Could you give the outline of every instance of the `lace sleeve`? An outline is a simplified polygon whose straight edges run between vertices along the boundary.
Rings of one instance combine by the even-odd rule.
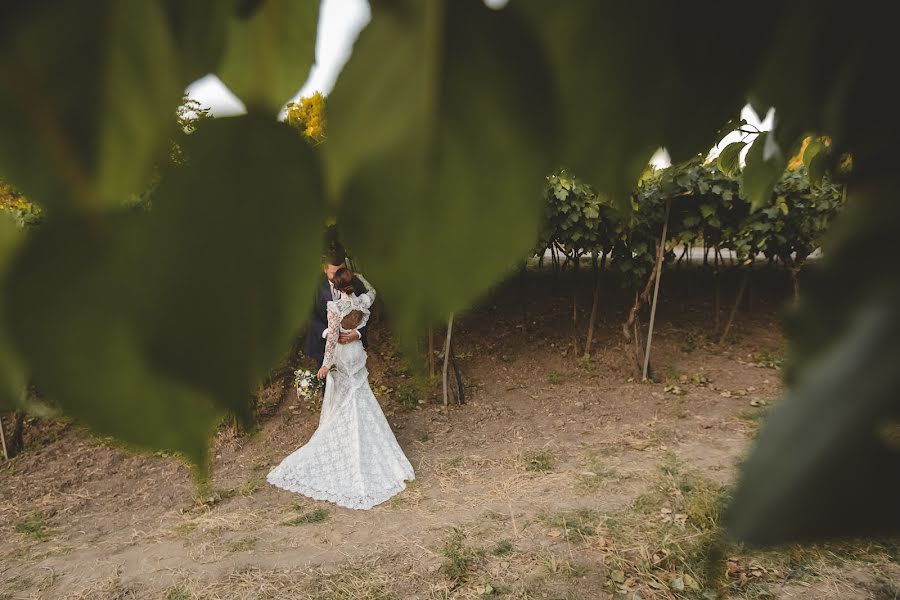
[[[368,298],[368,307],[371,307],[375,300],[376,296],[376,291],[372,285],[361,275],[357,273],[355,277],[361,281],[367,290],[367,291],[359,297],[364,298]]]
[[[334,365],[334,352],[337,344],[340,331],[340,312],[334,302],[329,302],[327,306],[327,319],[328,323],[326,331],[326,340],[324,358],[322,366],[329,368]]]

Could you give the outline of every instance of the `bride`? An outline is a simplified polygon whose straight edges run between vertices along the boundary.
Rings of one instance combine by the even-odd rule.
[[[319,379],[327,379],[319,426],[307,443],[286,458],[268,474],[267,481],[272,485],[319,500],[326,500],[347,508],[368,509],[387,500],[405,488],[405,482],[415,479],[414,470],[400,447],[368,383],[367,355],[360,340],[345,344],[338,344],[339,334],[366,326],[376,291],[361,276],[355,275],[367,287],[367,293],[354,295],[352,283],[353,275],[348,268],[340,268],[331,279],[340,296],[327,304],[327,334],[324,360],[318,374]]]

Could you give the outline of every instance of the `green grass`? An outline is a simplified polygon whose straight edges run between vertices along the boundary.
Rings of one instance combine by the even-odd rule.
[[[176,534],[183,537],[187,537],[194,532],[197,528],[197,524],[192,522],[188,522],[177,526],[173,530]]]
[[[28,518],[16,524],[15,528],[16,532],[23,534],[36,540],[41,541],[48,539],[49,535],[48,526],[40,514],[35,513]]]
[[[254,549],[258,540],[253,537],[245,537],[235,540],[231,540],[228,544],[229,551],[235,553],[248,551]]]
[[[192,600],[191,594],[185,590],[181,588],[173,588],[168,591],[164,597],[164,600]]]
[[[593,456],[588,460],[587,469],[583,472],[579,473],[576,479],[576,487],[583,492],[595,492],[600,489],[606,481],[622,479],[622,476],[614,469],[606,466],[598,457]]]
[[[553,385],[557,385],[561,383],[563,379],[562,375],[555,371],[552,371],[547,374],[546,379],[548,384]]]
[[[554,465],[554,458],[552,454],[545,449],[538,449],[540,450],[531,451],[525,454],[524,459],[526,463],[526,469],[529,471],[542,473],[551,471]]]
[[[241,496],[247,497],[251,496],[262,487],[262,482],[259,478],[251,477],[246,480],[236,489],[236,493]]]
[[[468,546],[466,542],[466,535],[461,529],[453,528],[442,550],[446,560],[441,570],[454,587],[458,587],[464,583],[483,559],[485,551]]]
[[[492,554],[496,556],[503,556],[511,553],[514,551],[514,547],[511,541],[504,539],[498,541],[492,550]]]
[[[305,513],[299,516],[289,520],[284,523],[285,525],[294,526],[309,524],[314,524],[326,522],[330,516],[328,509],[319,508]]]
[[[546,526],[559,529],[569,542],[581,542],[597,533],[596,527],[600,520],[599,515],[594,511],[586,509],[576,510],[577,511],[545,512],[539,513],[538,520]]]

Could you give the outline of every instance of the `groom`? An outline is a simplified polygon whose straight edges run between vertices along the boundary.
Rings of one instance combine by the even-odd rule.
[[[346,261],[343,249],[338,246],[323,266],[324,276],[317,290],[314,311],[310,319],[305,346],[305,353],[316,361],[317,366],[321,366],[324,360],[325,344],[325,332],[327,328],[327,302],[338,299],[338,293],[331,281],[335,273],[340,269],[346,267]],[[361,339],[364,347],[368,350],[368,343],[366,327],[346,333],[340,333],[338,343],[345,344]],[[355,294],[363,294],[368,290],[361,281],[354,276],[352,282]]]

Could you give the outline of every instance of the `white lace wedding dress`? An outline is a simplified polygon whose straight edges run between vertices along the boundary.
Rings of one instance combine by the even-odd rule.
[[[328,324],[324,366],[333,367],[327,377],[319,426],[307,443],[286,458],[268,474],[267,481],[272,485],[318,500],[325,500],[351,509],[368,509],[387,500],[405,488],[405,482],[415,479],[413,468],[400,447],[369,385],[366,365],[367,355],[361,341],[337,344],[341,320],[353,310],[362,311],[363,318],[357,329],[366,325],[375,292],[364,279],[360,278],[370,290],[361,296],[341,294],[340,298],[327,304]]]

